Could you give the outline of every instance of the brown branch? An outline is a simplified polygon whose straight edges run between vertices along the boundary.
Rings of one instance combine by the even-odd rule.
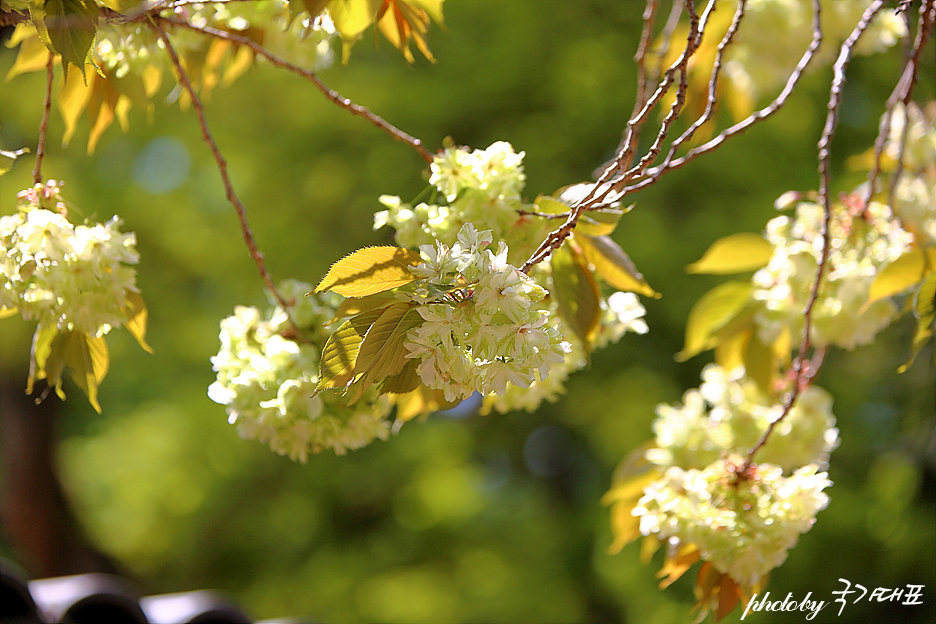
[[[51,100],[53,77],[54,76],[53,65],[55,56],[50,50],[46,66],[47,79],[46,84],[46,90],[43,105],[43,110],[40,124],[35,167],[33,171],[34,184],[42,184],[41,166],[45,155],[47,134],[51,107]]]
[[[652,185],[665,173],[682,167],[696,158],[717,148],[731,137],[743,132],[781,110],[796,87],[801,77],[812,60],[822,40],[822,34],[820,24],[820,0],[813,0],[813,38],[800,60],[792,72],[780,94],[767,106],[753,113],[747,118],[723,131],[719,135],[702,145],[690,150],[683,156],[663,165],[649,169],[640,181],[620,189],[618,199]],[[612,180],[618,186],[624,180]]]
[[[679,148],[684,143],[692,137],[699,128],[711,119],[714,113],[717,96],[717,89],[725,50],[733,41],[745,12],[747,0],[740,0],[734,16],[728,30],[719,44],[708,85],[708,96],[705,110],[701,116],[678,138],[671,143],[669,151],[660,168],[661,170],[665,170]]]
[[[632,159],[635,133],[646,120],[649,114],[669,91],[675,81],[676,73],[680,74],[680,82],[673,102],[654,143],[639,163],[623,175],[624,179],[641,169],[658,155],[662,144],[684,105],[687,88],[688,61],[698,48],[703,33],[700,24],[704,27],[716,1],[710,0],[701,19],[694,9],[694,0],[685,0],[685,5],[690,18],[690,26],[685,49],[667,70],[656,90],[636,115],[629,120],[622,149],[584,197],[571,207],[567,220],[557,229],[549,234],[519,269],[527,274],[533,266],[547,258],[571,234],[583,212],[603,202],[607,203],[608,195],[615,189],[606,181]]]
[[[797,398],[821,367],[821,357],[816,368],[807,365],[807,353],[811,347],[811,334],[812,312],[817,301],[826,269],[829,261],[831,247],[830,226],[832,214],[830,191],[831,181],[830,148],[838,122],[842,93],[845,82],[845,70],[850,60],[853,47],[872,20],[883,7],[885,0],[875,0],[866,10],[856,27],[842,45],[833,69],[833,76],[827,108],[828,112],[822,134],[817,146],[819,162],[820,184],[818,200],[824,210],[820,233],[822,240],[822,247],[815,279],[804,312],[804,325],[801,343],[792,367],[795,376],[793,385],[784,402],[781,415],[769,425],[760,439],[749,453],[741,473],[746,473],[753,463],[753,457],[767,441],[776,426],[790,413]]]
[[[150,21],[150,25],[165,46],[177,73],[181,84],[191,99],[202,133],[202,138],[208,145],[216,161],[225,189],[227,198],[234,207],[239,220],[243,237],[250,253],[266,286],[288,315],[290,306],[276,288],[271,276],[265,267],[263,254],[258,249],[248,222],[245,207],[236,195],[227,171],[227,164],[209,130],[203,106],[181,62],[166,33],[155,19]],[[290,317],[290,321],[297,332],[299,331]]]
[[[894,109],[898,102],[903,102],[905,109],[905,122],[899,148],[900,155],[890,186],[888,204],[893,207],[893,195],[903,168],[903,154],[905,146],[909,120],[907,108],[911,101],[913,89],[918,79],[919,59],[923,49],[931,36],[936,18],[936,0],[928,0],[921,4],[916,35],[900,78],[885,105],[886,110],[881,123],[881,127],[874,145],[874,164],[868,176],[868,187],[862,204],[866,208],[874,192],[881,169],[881,162],[884,146],[891,132]]]
[[[196,26],[185,21],[172,18],[160,18],[165,22],[237,44],[246,46],[275,66],[288,70],[310,81],[330,100],[351,113],[364,118],[396,139],[413,147],[427,163],[433,163],[434,155],[426,149],[420,140],[399,129],[372,112],[366,107],[356,104],[329,87],[313,72],[295,65],[273,54],[250,38],[207,26]]]

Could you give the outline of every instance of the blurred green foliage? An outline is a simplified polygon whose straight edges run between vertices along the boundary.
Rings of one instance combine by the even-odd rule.
[[[150,309],[149,356],[122,330],[108,336],[113,365],[99,393],[104,415],[98,417],[73,385],[62,422],[61,469],[69,493],[95,545],[118,559],[149,594],[212,587],[229,591],[257,618],[304,614],[322,622],[671,622],[690,621],[692,573],[664,592],[655,587],[659,562],[640,564],[636,545],[611,558],[607,511],[598,504],[618,460],[650,436],[655,404],[679,400],[711,355],[676,364],[689,307],[721,279],[684,272],[718,236],[762,229],[780,193],[817,187],[816,155],[830,70],[809,74],[802,90],[777,117],[643,192],[614,235],[663,298],[645,301],[651,331],[595,354],[590,369],[573,377],[566,398],[535,413],[503,416],[437,415],[344,458],[324,453],[299,466],[255,443],[241,441],[205,391],[213,379],[209,359],[217,350],[218,322],[237,305],[264,305],[262,286],[193,115],[160,105],[151,125],[137,112],[130,133],[108,130],[92,158],[84,155],[85,125],[67,150],[58,146],[62,122],[53,114],[44,174],[67,182],[63,193],[86,216],[100,221],[118,213],[140,240],[139,284]],[[613,153],[632,106],[641,4],[601,1],[452,1],[446,4],[447,33],[434,29],[429,40],[439,62],[408,65],[387,45],[364,37],[349,64],[321,73],[326,83],[437,149],[445,136],[477,148],[504,139],[526,152],[527,198],[584,180]],[[884,621],[898,611],[907,622],[933,621],[936,610],[936,523],[933,367],[926,354],[903,376],[895,370],[906,358],[913,324],[904,319],[867,348],[833,353],[817,382],[833,394],[843,445],[831,456],[832,503],[771,580],[771,595],[833,599],[842,577],[870,588],[925,584],[923,608],[868,603],[828,608],[814,621]],[[388,242],[389,233],[371,231],[371,217],[383,192],[413,198],[425,186],[419,154],[326,101],[309,83],[260,63],[232,87],[213,92],[207,116],[274,278],[293,277],[316,283],[332,261],[363,245]],[[844,159],[870,145],[900,60],[892,56],[855,59],[834,154],[837,191],[853,188]],[[4,149],[35,146],[45,77],[37,72],[4,84],[0,119]],[[15,317],[1,322],[3,366],[25,380],[32,327]],[[1,179],[0,213],[12,213],[15,193],[32,182],[28,157]],[[934,96],[931,54],[919,90]],[[761,613],[756,622],[789,621],[785,615]],[[1,51],[0,74],[12,64],[12,51]]]

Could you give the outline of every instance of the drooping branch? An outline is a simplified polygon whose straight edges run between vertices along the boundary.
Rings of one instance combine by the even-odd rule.
[[[365,107],[357,104],[330,88],[313,72],[291,63],[275,55],[250,38],[207,26],[199,26],[173,18],[160,18],[165,22],[213,37],[248,47],[255,53],[279,68],[288,70],[310,81],[330,100],[342,108],[369,121],[374,125],[383,130],[395,139],[413,147],[427,163],[432,163],[434,159],[433,154],[426,149],[420,140],[399,129]]]
[[[202,138],[209,147],[217,163],[227,197],[237,213],[243,237],[250,253],[266,286],[287,314],[291,306],[282,296],[276,288],[272,278],[265,266],[264,257],[257,246],[247,219],[246,209],[236,194],[227,171],[227,163],[220,151],[209,129],[205,115],[203,105],[166,33],[155,19],[150,21],[151,27],[165,46],[182,86],[191,99],[202,133]]]
[[[830,224],[832,219],[830,148],[838,123],[843,88],[846,80],[845,71],[850,60],[854,46],[872,20],[883,7],[885,0],[875,0],[866,10],[856,27],[842,45],[833,69],[833,77],[827,107],[828,111],[822,134],[817,146],[819,163],[820,183],[818,202],[822,206],[823,212],[820,233],[822,244],[817,271],[803,315],[804,323],[802,339],[791,369],[794,374],[793,386],[785,398],[780,416],[772,422],[750,452],[740,473],[744,475],[753,463],[753,459],[758,450],[766,443],[776,426],[787,417],[800,393],[806,388],[821,367],[822,357],[818,357],[818,364],[809,367],[807,355],[811,348],[811,337],[812,313],[818,298],[829,260],[831,245]]]
[[[913,90],[918,78],[920,56],[932,33],[936,19],[936,0],[928,0],[920,5],[916,36],[907,56],[907,60],[896,86],[887,101],[879,132],[874,144],[874,162],[868,177],[868,185],[862,204],[866,208],[876,188],[877,181],[881,171],[881,160],[886,142],[891,133],[894,109],[900,101],[906,106],[910,103]],[[906,119],[900,141],[899,156],[889,191],[888,205],[893,206],[893,195],[902,172],[904,151],[909,123]]]
[[[47,77],[45,94],[43,104],[43,110],[40,124],[35,167],[33,171],[34,184],[42,184],[41,166],[45,155],[47,134],[48,127],[51,108],[52,86],[54,73],[53,68],[53,64],[55,56],[52,52],[49,52],[46,67],[46,71]]]
[[[812,60],[822,41],[822,33],[820,25],[820,0],[813,0],[812,40],[792,72],[780,94],[767,106],[753,113],[743,120],[726,129],[709,141],[700,146],[691,149],[683,156],[647,170],[639,181],[619,189],[615,199],[619,199],[652,185],[665,173],[680,168],[700,156],[716,149],[730,138],[747,130],[754,125],[770,117],[782,109],[798,84],[801,77]],[[623,180],[613,180],[618,187]]]

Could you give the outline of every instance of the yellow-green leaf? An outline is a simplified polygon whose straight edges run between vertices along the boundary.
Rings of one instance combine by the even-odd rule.
[[[699,261],[687,266],[687,272],[695,274],[732,274],[759,269],[768,263],[773,253],[773,246],[759,234],[742,232],[724,237],[714,242]]]
[[[147,343],[145,339],[148,317],[148,311],[140,293],[132,291],[127,291],[125,295],[125,302],[124,311],[127,317],[127,321],[124,325],[146,352],[153,353],[152,349]]]
[[[599,289],[592,273],[587,267],[583,256],[573,249],[568,242],[552,253],[550,261],[552,277],[552,294],[556,299],[560,317],[580,340],[586,352],[590,351],[592,341],[599,327],[601,314]]]
[[[353,316],[376,309],[384,308],[395,302],[395,298],[393,294],[388,292],[384,292],[362,297],[354,297],[346,298],[339,306],[331,323],[343,318]]]
[[[65,124],[62,142],[66,147],[76,130],[78,120],[88,105],[91,98],[93,86],[99,78],[93,74],[89,85],[77,80],[66,81],[63,76],[60,81],[60,88],[59,95],[56,99],[56,103]]]
[[[315,290],[316,293],[331,290],[347,297],[362,297],[374,294],[407,284],[417,278],[409,269],[422,261],[417,253],[403,248],[388,246],[363,248],[334,263]]]
[[[98,8],[93,0],[46,0],[44,4],[44,14],[45,24],[52,47],[62,58],[64,62],[73,64],[79,68],[83,75],[85,62],[94,40],[98,19]]]
[[[875,278],[871,285],[869,295],[869,304],[881,299],[901,293],[920,283],[928,272],[936,268],[936,248],[923,249],[917,248],[905,254],[884,268]]]
[[[29,373],[26,391],[27,394],[32,394],[35,380],[39,379],[43,379],[47,377],[47,364],[52,348],[52,344],[59,332],[55,325],[44,325],[40,324],[35,331],[31,347]],[[57,380],[50,380],[50,385],[54,385]]]
[[[913,363],[919,353],[929,341],[933,334],[936,327],[936,271],[932,271],[925,279],[915,297],[914,314],[917,319],[917,325],[911,345],[911,358],[898,369],[899,374],[905,372]]]
[[[35,30],[30,28],[27,24],[19,24],[13,37],[22,32],[26,35],[22,40],[14,63],[6,75],[7,82],[19,74],[45,69],[47,64],[50,51],[38,36]]]
[[[581,247],[586,260],[595,267],[595,271],[611,286],[619,290],[633,292],[647,296],[659,298],[659,294],[650,287],[627,254],[614,240],[607,236],[575,236],[574,239]]]
[[[575,228],[575,233],[591,236],[597,236],[610,235],[616,228],[621,217],[632,209],[633,205],[622,209],[615,203],[595,210],[587,210],[580,216]],[[534,203],[539,212],[550,214],[563,214],[568,213],[576,202],[585,197],[594,184],[589,183],[581,183],[568,186],[558,190],[555,196],[538,196]]]
[[[14,307],[0,307],[0,320],[14,316],[18,313],[18,308]]]
[[[395,303],[384,309],[367,333],[361,345],[354,371],[355,375],[361,374],[369,381],[376,382],[397,374],[403,369],[407,362],[404,342],[407,332],[423,323],[422,318],[413,304],[405,302]]]
[[[99,2],[112,10],[125,15],[132,13],[143,5],[144,0],[98,0]]]
[[[693,307],[689,314],[686,329],[686,341],[683,349],[676,357],[678,361],[683,361],[703,351],[716,346],[719,342],[714,335],[742,313],[750,300],[753,287],[750,282],[732,281],[718,286],[705,294]]]
[[[98,387],[106,375],[109,365],[109,353],[104,338],[90,336],[82,332],[68,331],[59,334],[54,340],[49,358],[50,363],[55,360],[57,367],[53,372],[51,365],[47,367],[50,382],[61,388],[61,365],[69,367],[73,381],[84,391],[95,410],[101,414],[101,408],[97,399]]]
[[[356,316],[343,323],[329,338],[324,346],[320,364],[319,379],[315,392],[320,392],[326,389],[345,387],[355,376],[354,370],[360,347],[367,332],[384,310],[377,309]]]
[[[421,379],[418,374],[418,368],[419,360],[414,358],[408,360],[399,373],[388,377],[381,382],[380,388],[381,393],[404,394],[411,392],[417,389],[421,383]]]
[[[774,393],[774,383],[779,373],[779,361],[770,345],[764,344],[760,339],[756,330],[750,332],[747,344],[744,361],[746,376],[755,381],[765,395],[771,397]]]
[[[365,29],[375,21],[376,11],[369,0],[329,0],[327,7],[336,29],[342,40],[342,62],[346,64],[350,56],[351,49]]]

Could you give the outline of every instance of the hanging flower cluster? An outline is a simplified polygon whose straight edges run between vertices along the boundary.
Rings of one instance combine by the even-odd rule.
[[[74,226],[66,217],[67,209],[61,195],[61,183],[50,180],[44,185],[39,184],[18,193],[17,214],[0,217],[0,307],[18,310],[24,319],[38,321],[41,327],[53,327],[63,331],[76,331],[99,337],[127,321],[128,296],[137,292],[135,270],[130,266],[139,262],[134,233],[120,232],[121,221],[117,216],[102,224]]]
[[[218,379],[209,387],[208,395],[214,401],[225,406],[231,424],[236,425],[239,436],[269,444],[273,451],[304,463],[309,455],[330,448],[337,454],[362,447],[377,439],[386,439],[389,433],[388,413],[391,405],[372,391],[351,405],[339,395],[326,394],[316,395],[321,348],[327,336],[326,325],[333,320],[340,297],[330,294],[305,297],[313,289],[310,284],[288,279],[279,288],[280,293],[293,304],[288,311],[272,302],[264,314],[254,307],[237,306],[234,315],[221,321],[220,350],[211,360]]]

